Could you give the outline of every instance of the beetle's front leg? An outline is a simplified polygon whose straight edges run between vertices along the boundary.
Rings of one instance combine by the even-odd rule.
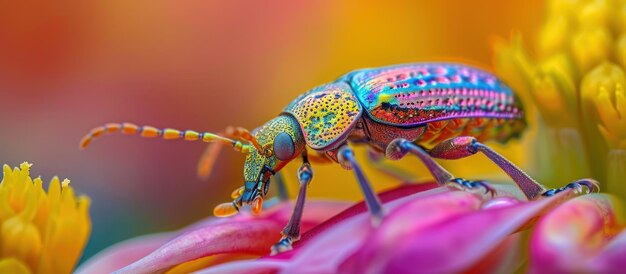
[[[371,186],[365,176],[360,166],[356,161],[353,150],[347,145],[343,145],[338,151],[338,158],[339,162],[344,168],[353,170],[357,178],[360,187],[363,193],[368,208],[372,216],[372,222],[375,226],[382,220],[383,214],[383,210],[382,205],[377,195],[373,190]]]
[[[531,200],[536,199],[542,196],[550,196],[558,192],[568,188],[572,188],[581,190],[583,186],[587,187],[588,192],[598,192],[598,185],[596,181],[591,179],[585,179],[577,181],[568,185],[563,188],[551,190],[547,190],[544,186],[537,182],[511,162],[487,146],[479,142],[474,137],[466,136],[449,139],[442,142],[428,152],[432,157],[444,159],[457,159],[462,158],[481,152],[502,169],[517,184],[528,199]]]
[[[300,239],[300,224],[305,202],[307,188],[313,176],[313,171],[306,155],[306,151],[302,154],[303,162],[298,170],[299,190],[292,214],[288,223],[281,233],[283,236],[278,243],[274,244],[271,249],[271,254],[274,255],[281,252],[287,251],[292,249],[292,243]]]

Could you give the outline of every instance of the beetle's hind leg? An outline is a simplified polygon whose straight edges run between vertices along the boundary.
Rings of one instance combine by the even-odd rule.
[[[555,189],[551,189],[544,192],[542,196],[548,197],[553,196],[560,192],[570,189],[574,189],[577,194],[584,194],[591,193],[599,191],[599,186],[598,182],[592,179],[582,179],[571,183],[563,187]]]
[[[506,173],[507,173],[518,186],[529,200],[537,199],[544,196],[550,196],[569,188],[573,188],[582,191],[583,186],[587,187],[589,193],[598,191],[598,183],[591,179],[585,179],[577,181],[568,185],[563,188],[551,190],[547,190],[544,186],[537,182],[511,162],[487,146],[477,141],[475,137],[463,136],[450,139],[442,142],[428,152],[432,157],[444,159],[456,159],[463,158],[481,152],[502,169]]]
[[[454,176],[431,158],[431,156],[424,149],[410,141],[406,139],[399,138],[394,140],[387,146],[386,153],[386,157],[392,160],[398,160],[402,158],[409,153],[410,153],[416,156],[423,162],[435,179],[438,184],[443,185],[449,182]]]
[[[491,196],[495,196],[495,190],[488,184],[482,181],[472,181],[459,178],[454,178],[453,175],[446,170],[436,162],[432,158],[423,148],[408,140],[400,138],[391,142],[388,146],[386,152],[386,157],[392,160],[397,160],[410,153],[418,157],[426,166],[434,177],[438,184],[442,185],[446,185],[466,190],[472,190],[482,188],[485,190],[485,194],[490,194]]]

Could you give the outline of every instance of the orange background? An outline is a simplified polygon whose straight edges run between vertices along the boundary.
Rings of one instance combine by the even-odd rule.
[[[211,214],[213,205],[229,200],[229,193],[241,183],[243,156],[224,150],[211,180],[203,182],[195,177],[196,162],[206,146],[200,143],[169,142],[117,136],[108,136],[93,143],[87,151],[78,151],[78,141],[91,128],[107,122],[125,121],[162,127],[219,131],[229,124],[252,129],[275,116],[294,97],[312,87],[330,81],[352,69],[410,62],[451,60],[462,61],[490,69],[492,52],[490,42],[494,36],[507,37],[514,28],[529,37],[541,22],[543,5],[540,1],[326,1],[80,1],[62,4],[56,1],[15,1],[0,3],[0,132],[0,162],[15,166],[24,161],[34,162],[33,175],[41,174],[45,181],[55,175],[70,178],[75,189],[93,199],[91,214],[95,226],[85,257],[119,240],[151,232],[175,229]],[[359,191],[352,174],[336,166],[315,167],[315,178],[309,190],[311,197],[359,199]],[[461,177],[502,177],[492,164],[476,164],[476,159],[446,163]],[[517,163],[524,164],[523,147],[515,143],[501,147]],[[368,169],[369,176],[378,189],[393,186],[396,181]],[[424,170],[416,159],[408,159],[401,164],[406,168],[419,167],[413,172],[424,174]],[[293,193],[296,188],[293,178],[298,162],[285,171]]]

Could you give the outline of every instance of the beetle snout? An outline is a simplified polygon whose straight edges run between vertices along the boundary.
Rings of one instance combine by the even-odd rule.
[[[249,205],[251,210],[253,214],[257,214],[261,212],[263,200],[261,185],[263,184],[251,181],[244,182],[244,188],[240,196],[236,200],[241,204],[245,203]]]
[[[258,182],[250,181],[246,181],[248,182],[244,182],[244,188],[242,193],[241,194],[240,198],[243,203],[249,203],[253,201],[256,196],[258,196],[257,183]]]

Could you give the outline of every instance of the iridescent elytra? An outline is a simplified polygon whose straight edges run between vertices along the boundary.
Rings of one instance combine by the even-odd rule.
[[[369,147],[372,161],[379,161],[384,158],[396,160],[410,153],[417,156],[426,166],[438,184],[456,184],[465,188],[484,187],[489,193],[494,190],[480,181],[468,181],[454,177],[432,158],[456,159],[482,152],[507,173],[529,199],[552,195],[564,189],[587,187],[588,191],[597,191],[597,183],[591,179],[582,179],[559,189],[548,190],[510,162],[481,142],[488,141],[506,142],[521,135],[526,127],[523,105],[510,87],[491,73],[467,65],[455,63],[415,63],[352,71],[333,82],[316,87],[298,96],[275,118],[251,132],[241,127],[229,127],[220,134],[187,130],[163,129],[126,123],[111,123],[93,129],[82,140],[80,147],[84,148],[94,139],[105,133],[139,134],[143,137],[161,137],[165,139],[180,139],[226,144],[247,155],[243,170],[243,186],[232,193],[233,201],[219,205],[214,210],[215,216],[227,216],[237,213],[243,205],[249,205],[253,213],[259,213],[270,184],[269,179],[295,158],[301,158],[302,162],[297,175],[301,186],[290,221],[282,232],[283,238],[271,248],[273,253],[289,250],[300,235],[300,219],[304,206],[307,186],[314,175],[310,163],[337,163],[355,173],[374,224],[384,217],[382,205],[367,180],[351,149],[351,144],[363,144]],[[214,145],[205,154],[198,168],[203,173],[208,172],[215,161],[218,149]]]

